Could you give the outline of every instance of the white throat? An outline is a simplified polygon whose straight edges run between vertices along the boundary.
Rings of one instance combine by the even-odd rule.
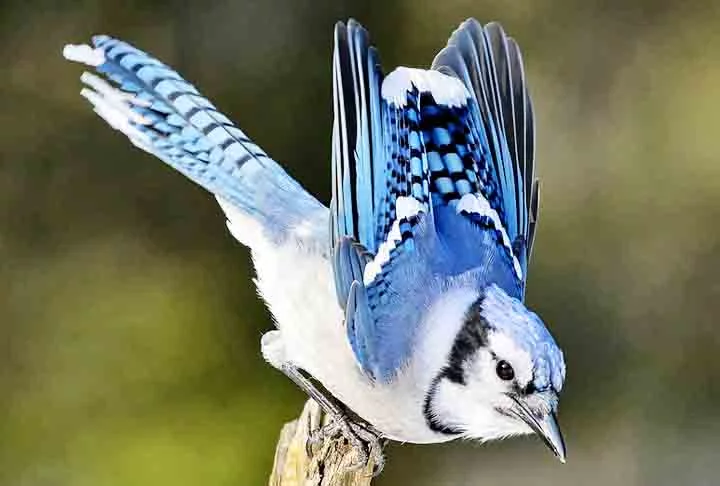
[[[467,287],[450,289],[442,294],[438,300],[431,305],[422,323],[418,334],[417,349],[414,353],[415,359],[412,364],[413,378],[427,390],[430,383],[446,364],[456,337],[463,325],[467,311],[470,307],[479,297],[479,292],[475,289]]]

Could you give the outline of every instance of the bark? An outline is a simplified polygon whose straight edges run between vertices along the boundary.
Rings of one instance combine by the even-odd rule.
[[[273,468],[269,483],[270,486],[367,486],[371,484],[373,467],[372,461],[361,469],[351,469],[357,454],[342,436],[325,440],[322,444],[314,445],[311,451],[307,451],[306,444],[310,435],[321,428],[327,420],[317,403],[308,399],[299,418],[284,425],[278,441]]]

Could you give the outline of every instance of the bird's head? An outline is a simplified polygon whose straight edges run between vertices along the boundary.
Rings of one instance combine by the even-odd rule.
[[[565,377],[565,366],[562,353],[538,316],[529,310],[518,300],[509,296],[497,286],[492,286],[469,302],[466,298],[462,308],[455,301],[458,311],[454,313],[462,322],[445,358],[445,363],[432,380],[425,396],[424,413],[428,426],[435,432],[459,437],[486,440],[536,432],[561,461],[565,460],[565,448],[556,417],[559,394]]]

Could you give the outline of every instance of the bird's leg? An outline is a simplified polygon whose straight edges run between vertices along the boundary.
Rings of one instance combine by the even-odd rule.
[[[375,465],[374,475],[379,474],[384,466],[383,444],[381,440],[381,434],[371,425],[359,420],[351,419],[344,410],[342,405],[332,396],[318,388],[312,380],[305,376],[299,368],[287,363],[282,365],[281,370],[302,390],[311,398],[316,401],[325,413],[331,417],[332,421],[328,424],[312,434],[308,441],[308,446],[312,446],[323,441],[327,438],[334,438],[341,434],[346,438],[356,451],[357,460],[353,468],[360,468],[365,466],[371,457]]]

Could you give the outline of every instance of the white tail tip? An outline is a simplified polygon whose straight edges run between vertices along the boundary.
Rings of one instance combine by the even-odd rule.
[[[64,46],[63,51],[63,56],[68,60],[83,63],[90,66],[99,66],[105,62],[105,57],[104,52],[100,49],[93,48],[85,44],[77,45],[69,44]]]

